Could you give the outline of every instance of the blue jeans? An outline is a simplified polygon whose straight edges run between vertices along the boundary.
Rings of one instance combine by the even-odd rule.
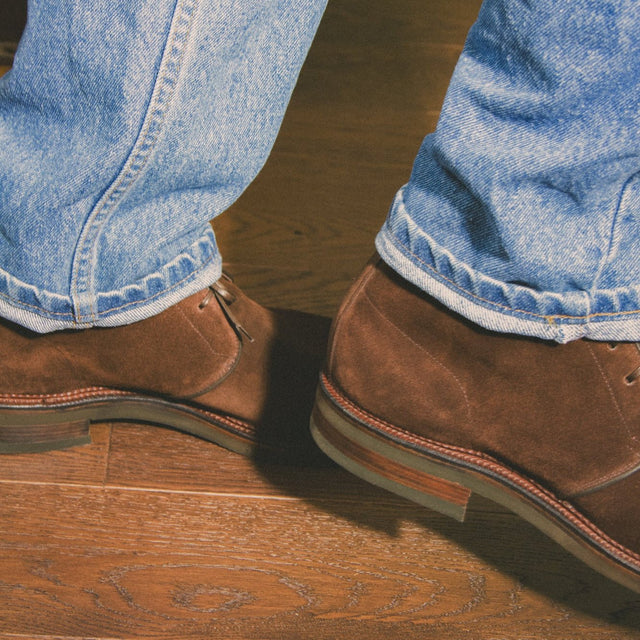
[[[601,340],[640,341],[640,12],[635,0],[486,0],[472,29],[453,77],[435,134],[424,139],[409,182],[398,194],[376,244],[382,256],[400,274],[470,320],[490,330],[535,336],[564,342],[583,337]]]
[[[36,331],[125,324],[151,316],[212,283],[221,275],[221,260],[209,222],[239,196],[262,166],[272,146],[303,61],[324,10],[326,0],[94,0],[30,0],[28,24],[16,54],[13,69],[0,80],[0,315]]]
[[[27,28],[11,71],[0,83],[0,314],[35,331],[129,323],[153,315],[218,278],[221,261],[208,221],[229,206],[250,182],[268,155],[299,69],[324,8],[324,0],[295,3],[290,0],[95,0],[88,4],[64,0],[32,0]],[[485,328],[565,341],[585,336],[603,340],[640,340],[640,269],[637,160],[639,58],[637,4],[631,0],[528,0],[486,0],[454,75],[436,133],[424,140],[409,183],[399,192],[376,243],[383,258],[400,274]]]

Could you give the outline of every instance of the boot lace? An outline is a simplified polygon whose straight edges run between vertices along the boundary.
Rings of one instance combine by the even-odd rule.
[[[624,379],[626,384],[631,385],[635,383],[640,377],[640,366],[637,366],[630,374],[626,375]],[[618,347],[617,343],[610,344],[610,349],[614,350]],[[636,342],[635,347],[640,354],[640,343]]]
[[[245,336],[250,342],[254,342],[254,339],[240,322],[230,309],[231,305],[236,301],[236,295],[229,290],[222,281],[233,282],[233,278],[230,275],[223,271],[221,278],[216,282],[209,286],[206,295],[198,305],[201,310],[206,308],[213,299],[217,301],[226,317],[241,341]]]

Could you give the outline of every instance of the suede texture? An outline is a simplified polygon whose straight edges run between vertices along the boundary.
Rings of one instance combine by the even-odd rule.
[[[640,365],[640,353],[634,344],[611,345],[582,340],[563,345],[511,335],[487,332],[448,310],[402,279],[375,256],[343,303],[333,327],[326,373],[348,398],[364,410],[412,434],[488,454],[565,497],[594,488],[633,469],[640,462],[640,382],[630,384],[624,379]]]
[[[126,326],[37,334],[0,320],[0,405],[2,394],[54,394],[87,387],[100,386],[123,390],[144,390],[153,394],[181,397],[197,394],[218,381],[234,367],[240,353],[240,341],[215,300],[200,309],[207,292],[200,292],[152,318]]]
[[[318,374],[326,349],[329,319],[299,312],[267,309],[250,299],[230,280],[223,278],[217,285],[225,295],[217,297],[210,288],[192,296],[158,315],[134,324],[113,328],[36,334],[5,321],[0,321],[0,406],[22,395],[46,398],[96,387],[120,391],[130,391],[145,397],[156,397],[237,419],[254,430],[253,439],[286,448],[289,443],[298,447],[302,441],[311,443],[306,428],[313,403]]]
[[[640,553],[640,511],[633,505],[637,505],[635,496],[640,496],[640,473],[634,473],[629,476],[591,493],[574,498],[572,501],[578,508],[583,513],[593,521],[605,532],[609,532],[616,541],[635,551]]]
[[[190,398],[191,402],[203,408],[214,407],[221,412],[248,422],[256,427],[256,439],[295,449],[303,440],[306,448],[312,448],[313,444],[307,427],[314,399],[319,373],[326,350],[330,321],[326,318],[288,310],[268,310],[247,298],[238,298],[231,307],[236,318],[252,337],[253,342],[243,336],[241,356],[232,374],[206,393]]]

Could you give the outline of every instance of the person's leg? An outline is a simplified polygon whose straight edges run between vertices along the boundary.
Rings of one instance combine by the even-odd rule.
[[[88,4],[71,0],[30,0],[28,23],[11,70],[0,83],[0,315],[40,333],[62,328],[126,324],[155,314],[218,279],[222,265],[208,221],[228,207],[254,177],[269,153],[300,68],[321,17],[326,0],[297,3],[286,0],[145,0],[138,2],[99,0]]]
[[[326,336],[326,321],[308,315],[268,311],[247,298],[221,271],[221,261],[209,221],[238,197],[263,164],[272,145],[298,73],[327,0],[298,3],[287,0],[95,0],[31,0],[28,24],[12,69],[0,82],[0,316],[0,444],[0,452],[36,451],[87,442],[90,422],[122,419],[151,422],[195,434],[242,452],[309,449],[307,424]]]
[[[342,465],[377,484],[462,519],[471,490],[485,495],[523,515],[600,571],[640,592],[640,472],[640,350],[630,342],[615,345],[604,341],[640,339],[639,172],[640,19],[635,2],[583,0],[562,5],[551,0],[486,0],[454,74],[436,133],[424,141],[408,185],[400,191],[376,243],[383,260],[374,258],[347,297],[338,315],[311,427],[318,444]]]
[[[640,20],[636,3],[626,0],[605,3],[587,0],[561,5],[550,0],[523,2],[506,0],[486,3],[473,27],[451,83],[436,133],[426,139],[418,155],[409,184],[399,193],[376,245],[384,260],[405,278],[473,321],[489,329],[548,338],[562,342],[586,336],[597,340],[640,340],[640,159],[637,152],[640,133],[640,39],[636,36]]]

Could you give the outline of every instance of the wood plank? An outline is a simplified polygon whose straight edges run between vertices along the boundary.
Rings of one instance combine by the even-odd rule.
[[[150,426],[129,424],[114,424],[112,428],[109,462],[103,484],[104,488],[143,489],[228,496],[270,497],[293,501],[368,504],[416,508],[414,504],[403,498],[365,482],[335,464],[327,458],[320,458],[312,463],[306,462],[300,465],[282,465],[246,458],[194,437],[173,431]],[[469,512],[511,514],[508,510],[487,500],[473,499],[469,505]],[[43,470],[40,474],[42,484],[66,484],[58,475],[50,474],[48,479]]]
[[[336,502],[396,505],[403,509],[411,504],[404,499],[363,481],[342,469],[325,457],[312,465],[307,462],[301,466],[281,465],[248,459],[196,438],[175,432],[148,426],[120,424],[113,427],[109,465],[105,480],[105,486],[116,488],[132,488],[215,494],[260,497],[275,497],[293,501],[301,499],[310,502]],[[483,501],[480,508],[505,513],[501,507]]]
[[[255,463],[188,436],[145,426],[120,424],[93,427],[94,444],[68,451],[0,458],[0,638],[296,638],[528,640],[599,640],[640,638],[640,597],[595,574],[527,524],[487,501],[473,498],[464,526],[368,485],[331,465],[300,468]],[[423,135],[434,128],[449,76],[481,0],[402,0],[402,4],[367,0],[333,0],[301,76],[273,153],[264,170],[230,212],[214,222],[224,256],[242,287],[263,303],[331,314],[373,248],[373,240],[397,188],[406,180]]]
[[[10,2],[4,2],[0,3],[0,41],[9,44],[18,40],[26,22],[27,14],[27,0],[13,0]]]
[[[322,503],[198,495],[183,493],[1,484],[0,519],[0,631],[6,634],[89,637],[359,638],[384,637],[458,639],[464,635],[473,638],[618,639],[639,637],[640,613],[636,596],[596,576],[528,526],[509,517],[479,516],[471,532],[454,522],[410,506],[367,504],[368,517],[362,519],[363,505]]]
[[[408,180],[413,160],[424,135],[435,128],[438,112],[468,27],[475,17],[480,3],[474,0],[430,3],[410,0],[400,8],[394,4],[353,0],[330,3],[297,85],[274,150],[263,171],[232,208],[213,223],[226,262],[251,264],[268,269],[296,270],[306,275],[290,285],[294,293],[286,301],[297,308],[325,314],[332,314],[347,288],[373,250],[373,241],[398,188]],[[265,290],[257,291],[257,299],[270,304],[290,287],[274,287],[275,296],[260,297]]]
[[[350,0],[330,3],[300,79],[297,98],[310,101],[315,105],[351,103],[362,107],[360,118],[364,118],[371,109],[381,111],[392,102],[400,109],[411,102],[439,109],[452,70],[469,28],[475,18],[480,5],[479,0],[458,0],[449,3],[439,2],[424,3],[419,0],[403,0],[402,4]],[[365,87],[365,92],[358,92],[359,87]],[[308,75],[312,80],[307,84]]]
[[[232,264],[252,265],[255,273],[261,270],[271,277],[279,271],[283,278],[288,276],[292,282],[271,283],[275,286],[247,290],[264,304],[281,304],[274,296],[264,297],[268,290],[278,296],[285,294],[287,306],[332,316],[346,289],[373,251],[373,242],[397,189],[408,180],[412,163],[425,132],[422,128],[404,136],[372,135],[371,131],[357,130],[346,135],[333,131],[320,140],[320,134],[304,134],[302,124],[298,134],[283,132],[265,169],[232,208],[214,221],[213,225],[225,260]],[[290,142],[296,136],[297,143]]]
[[[0,480],[7,482],[52,483],[102,485],[106,477],[109,451],[110,435],[110,425],[92,425],[90,429],[92,444],[64,450],[43,453],[6,455],[0,456]]]
[[[302,495],[308,498],[325,496],[335,491],[338,495],[354,497],[358,495],[373,496],[381,493],[362,482],[352,482],[352,476],[327,460],[324,466],[308,467],[281,466],[248,459],[197,438],[175,432],[142,425],[114,425],[109,464],[106,481],[109,486],[166,489],[184,491],[197,491],[256,496],[276,496],[292,498]]]

